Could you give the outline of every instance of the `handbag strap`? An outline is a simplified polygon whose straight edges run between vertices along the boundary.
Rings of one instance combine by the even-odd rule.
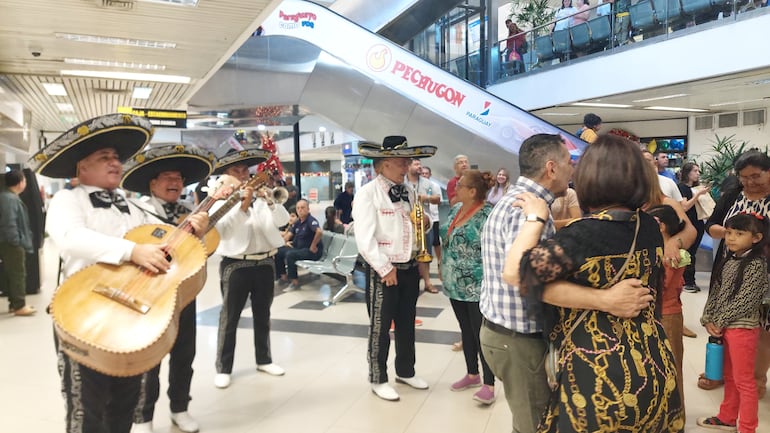
[[[607,283],[606,288],[608,288],[619,282],[634,254],[635,249],[640,226],[640,217],[638,209],[636,212],[636,224],[634,236],[629,252],[623,265],[610,281]],[[572,333],[585,318],[591,310],[585,309],[573,324],[565,335],[559,350],[562,351]]]

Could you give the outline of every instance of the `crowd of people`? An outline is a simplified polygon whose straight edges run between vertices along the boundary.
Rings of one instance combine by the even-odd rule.
[[[177,244],[133,241],[122,237],[139,224],[156,224],[161,238],[168,223],[201,240],[202,254],[220,254],[219,276],[222,301],[217,334],[215,387],[229,388],[234,361],[237,326],[247,299],[251,301],[255,370],[277,377],[286,372],[274,362],[270,348],[270,311],[276,284],[287,283],[287,291],[298,288],[296,260],[319,257],[323,230],[353,233],[366,279],[365,295],[369,324],[367,354],[371,392],[382,400],[399,401],[398,388],[389,381],[388,362],[392,331],[395,344],[395,382],[422,391],[431,385],[416,374],[416,306],[422,280],[426,292],[436,292],[422,249],[428,247],[437,263],[442,290],[457,320],[466,373],[449,387],[456,392],[478,388],[470,398],[486,406],[496,401],[496,380],[502,382],[514,432],[624,431],[635,432],[683,432],[685,423],[685,397],[682,385],[683,343],[682,291],[696,291],[694,261],[703,232],[720,241],[701,323],[706,333],[722,341],[725,355],[723,381],[700,377],[698,386],[708,389],[724,385],[724,399],[717,414],[696,420],[701,427],[755,433],[758,425],[758,402],[765,394],[770,355],[766,245],[770,235],[770,156],[754,149],[736,159],[733,173],[715,204],[701,183],[699,166],[689,161],[672,181],[664,154],[651,154],[625,138],[599,133],[576,163],[560,135],[536,134],[521,143],[516,180],[502,167],[495,173],[472,169],[468,155],[457,155],[447,187],[450,209],[445,220],[437,215],[442,192],[423,161],[438,152],[436,146],[411,146],[403,136],[386,136],[382,142],[361,144],[360,155],[372,159],[377,176],[354,193],[351,183],[326,211],[324,224],[311,217],[307,200],[297,199],[292,213],[276,201],[271,189],[253,186],[250,168],[270,157],[261,149],[236,150],[220,158],[183,145],[144,149],[153,132],[147,119],[128,115],[111,115],[91,120],[54,140],[29,161],[32,169],[46,177],[79,179],[80,185],[58,192],[51,201],[46,231],[61,253],[65,279],[94,263],[133,264],[148,276],[169,272]],[[63,323],[57,322],[56,342],[68,432],[151,432],[155,404],[159,397],[159,368],[127,376],[110,375],[62,339]],[[197,432],[200,426],[188,412],[195,345],[195,295],[185,294],[174,317],[177,331],[170,349],[168,394],[172,421],[182,432]],[[207,192],[216,202],[208,212],[178,202],[184,187],[213,175],[220,176]],[[0,246],[3,257],[26,250],[24,220],[16,215],[12,232],[3,216]],[[2,209],[24,210],[14,202],[25,182],[10,171]],[[119,304],[142,308],[142,299],[115,286],[113,296]],[[13,313],[28,315],[24,299],[14,288],[9,299]],[[586,127],[597,133],[602,120],[587,118]],[[143,199],[128,199],[122,189],[143,194]],[[219,241],[207,237],[213,227],[218,232]]]

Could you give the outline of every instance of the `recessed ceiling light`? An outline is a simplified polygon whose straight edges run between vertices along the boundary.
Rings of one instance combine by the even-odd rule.
[[[66,90],[62,84],[58,83],[41,83],[49,95],[54,96],[67,96]]]
[[[56,103],[56,105],[60,112],[74,112],[74,108],[72,104],[70,103]]]
[[[318,128],[319,132],[326,132],[327,129],[325,128],[327,127],[321,126]]]
[[[546,116],[566,116],[564,117],[571,116],[575,116],[579,114],[580,113],[568,113],[550,112],[547,112],[543,113],[538,113],[539,115]]]
[[[133,62],[111,61],[90,59],[68,58],[64,58],[64,63],[89,66],[114,67],[127,69],[150,70],[162,71],[166,69],[165,65],[137,63]]]
[[[171,48],[176,48],[176,43],[168,42],[133,39],[120,38],[118,37],[111,37],[66,33],[60,33],[55,33],[56,38],[67,40],[80,42],[95,43],[114,45],[135,46],[139,47],[164,49]]]
[[[148,99],[153,89],[149,87],[135,87],[132,96],[133,99]]]
[[[60,70],[61,75],[68,75],[85,77],[140,81],[147,81],[173,83],[189,84],[192,78],[185,76],[154,74],[129,72],[107,71],[72,70]]]
[[[762,101],[765,99],[763,98],[755,98],[757,99],[752,99],[735,101],[713,104],[709,104],[710,107],[718,107],[730,105],[734,105],[738,104],[751,102]]]
[[[266,126],[264,124],[260,124],[258,125],[257,126],[257,130],[262,131],[266,130]]]
[[[675,94],[657,97],[642,99],[631,101],[637,103],[642,102],[646,102],[658,100],[662,100],[675,98],[679,97],[688,96],[688,94],[681,93],[679,94]]]
[[[622,104],[600,103],[574,103],[570,105],[577,106],[593,107],[604,108],[628,108],[632,107],[632,105]]]
[[[151,3],[156,3],[173,5],[180,6],[194,7],[197,6],[198,0],[138,0],[141,1]]]
[[[61,117],[60,115],[60,120],[70,124],[73,124],[77,123],[77,119],[75,116],[69,115],[62,115]]]
[[[708,112],[708,110],[702,109],[689,108],[677,107],[655,106],[651,106],[649,107],[644,107],[645,110],[669,111],[690,112]]]

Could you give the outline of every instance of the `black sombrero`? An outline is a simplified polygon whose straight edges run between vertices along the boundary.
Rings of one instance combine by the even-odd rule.
[[[29,167],[39,174],[53,178],[70,178],[77,177],[77,163],[84,158],[96,151],[105,148],[113,148],[117,151],[120,161],[124,162],[142,150],[150,140],[153,134],[153,127],[148,119],[130,114],[110,114],[91,119],[76,126],[63,134],[32,156],[28,162]]]
[[[360,155],[372,158],[425,158],[433,156],[438,149],[434,146],[421,146],[409,147],[405,136],[386,136],[382,144],[369,142],[361,142],[358,146]]]
[[[195,147],[178,144],[152,148],[136,155],[124,165],[124,172],[120,187],[127,190],[147,195],[150,193],[149,188],[150,181],[158,176],[161,172],[170,171],[179,171],[183,177],[185,186],[200,181],[209,176],[213,168],[214,157],[213,153]]]
[[[215,175],[223,174],[226,169],[234,165],[241,164],[245,164],[250,167],[265,161],[270,158],[272,152],[265,150],[252,148],[242,150],[230,149],[227,154],[216,161],[212,174]]]

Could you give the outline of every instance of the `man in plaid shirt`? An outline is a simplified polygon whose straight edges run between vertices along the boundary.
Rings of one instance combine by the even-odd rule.
[[[482,253],[484,276],[480,296],[480,309],[483,316],[483,324],[480,334],[483,355],[493,372],[504,384],[506,400],[512,413],[514,433],[534,433],[547,404],[550,393],[544,368],[544,358],[547,350],[541,317],[530,318],[527,306],[517,287],[506,284],[502,277],[506,256],[514,240],[524,224],[544,224],[542,239],[546,239],[556,234],[551,214],[545,219],[535,214],[525,215],[520,207],[511,206],[520,194],[529,192],[551,204],[555,197],[565,193],[573,171],[568,151],[559,135],[537,134],[522,142],[519,154],[520,175],[515,184],[496,205],[486,222],[482,236]],[[548,299],[551,304],[574,308],[602,310],[621,317],[634,317],[638,305],[649,292],[639,280],[627,279],[603,291],[563,281],[548,284]]]

